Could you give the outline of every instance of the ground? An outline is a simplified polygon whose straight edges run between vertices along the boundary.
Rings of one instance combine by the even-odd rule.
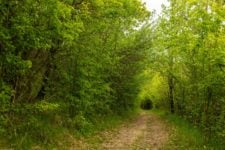
[[[158,150],[163,149],[164,146],[167,142],[169,137],[169,133],[167,123],[158,116],[153,113],[149,113],[143,112],[137,117],[130,121],[125,123],[119,127],[110,131],[104,131],[93,137],[87,140],[88,139],[77,141],[71,146],[71,150],[87,150],[85,149],[94,150],[148,150]]]

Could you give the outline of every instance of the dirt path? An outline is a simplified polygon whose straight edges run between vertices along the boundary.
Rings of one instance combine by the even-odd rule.
[[[140,117],[135,120],[128,125],[119,130],[119,132],[115,137],[108,141],[106,141],[102,144],[103,148],[103,149],[112,150],[129,150],[136,149],[134,150],[145,149],[158,150],[162,149],[167,140],[169,135],[166,128],[166,124],[157,116],[153,114],[145,113],[140,115]]]
[[[136,140],[144,134],[145,130],[147,130],[147,122],[149,118],[149,116],[145,114],[144,114],[132,122],[128,125],[121,128],[118,133],[115,137],[108,141],[105,141],[102,145],[103,149],[112,150],[120,150],[128,149],[132,148],[134,143],[136,142]]]
[[[147,123],[147,127],[143,134],[137,140],[134,146],[134,149],[154,150],[159,150],[164,149],[164,145],[165,145],[169,137],[168,127],[166,123],[159,117],[153,114],[152,113],[149,117],[149,118],[146,123]]]
[[[128,123],[125,124],[121,127],[113,131],[109,131],[101,133],[102,134],[95,137],[94,138],[99,142],[93,142],[93,143],[86,141],[86,145],[83,141],[82,143],[82,148],[75,147],[71,149],[78,150],[82,149],[95,150],[148,150],[159,150],[163,149],[163,145],[167,142],[169,135],[166,123],[159,117],[152,113],[142,113],[141,115]]]

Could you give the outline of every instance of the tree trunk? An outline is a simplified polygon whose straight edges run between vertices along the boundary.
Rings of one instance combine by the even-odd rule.
[[[174,85],[173,78],[170,74],[169,76],[168,82],[169,88],[169,95],[170,109],[171,113],[174,113],[175,112],[174,105]]]

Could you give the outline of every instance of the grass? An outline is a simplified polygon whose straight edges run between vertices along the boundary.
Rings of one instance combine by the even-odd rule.
[[[134,112],[127,112],[126,114],[120,115],[115,115],[107,116],[100,118],[95,118],[95,120],[92,120],[93,124],[93,125],[86,129],[81,132],[79,131],[74,132],[73,135],[75,137],[74,140],[75,144],[73,146],[77,148],[75,149],[99,149],[99,147],[105,140],[109,138],[109,135],[115,135],[117,134],[116,129],[118,129],[118,128],[126,123],[128,123],[138,116],[138,113],[140,113],[136,111]]]
[[[87,137],[92,136],[99,133],[97,132],[100,132],[106,130],[111,130],[125,122],[134,118],[141,112],[138,111],[132,111],[125,113],[118,115],[119,114],[105,115],[107,116],[92,117],[91,124],[92,125],[88,126],[85,130],[85,128],[81,131],[79,130],[75,131],[75,135],[77,138],[82,137]]]
[[[128,112],[127,114],[119,115],[114,115],[102,117],[93,117],[95,120],[91,120],[91,124],[86,124],[79,130],[72,128],[66,128],[62,126],[57,126],[50,124],[44,119],[38,121],[40,125],[35,129],[33,134],[29,133],[19,137],[19,135],[13,142],[14,146],[16,144],[15,148],[20,149],[31,149],[31,147],[39,149],[67,149],[71,148],[71,145],[77,145],[73,142],[81,141],[81,145],[87,143],[92,148],[96,148],[104,141],[108,131],[113,131],[121,125],[130,121],[136,117],[138,113],[143,112],[139,110],[134,112]],[[165,150],[223,150],[224,146],[218,143],[215,144],[214,139],[210,141],[206,142],[203,133],[196,127],[195,127],[182,118],[178,116],[172,114],[157,110],[153,110],[151,111],[146,111],[144,112],[154,113],[160,116],[168,123],[168,127],[170,134],[170,139],[166,146]],[[7,145],[4,140],[0,140],[0,148],[7,148],[1,146]],[[106,133],[106,135],[102,135],[102,133]],[[41,139],[35,140],[37,138],[42,138]],[[28,129],[29,132],[33,131]],[[105,130],[107,132],[101,132]],[[32,136],[36,136],[35,138]]]
[[[139,112],[128,112],[121,115],[115,114],[108,115],[102,116],[96,116],[90,117],[91,119],[84,118],[80,117],[74,119],[75,123],[73,122],[65,122],[65,124],[59,124],[56,122],[61,122],[66,119],[58,116],[56,120],[55,117],[37,116],[30,118],[27,117],[28,122],[24,122],[15,124],[11,130],[16,131],[14,135],[13,133],[4,138],[1,134],[0,137],[0,149],[14,148],[19,150],[34,149],[68,149],[77,141],[81,139],[85,139],[85,141],[94,145],[102,142],[102,137],[98,137],[99,133],[103,131],[110,131],[131,119],[135,117]],[[77,128],[77,124],[79,125]]]
[[[216,145],[212,143],[214,143],[215,139],[211,139],[211,140],[207,142],[205,141],[205,137],[201,130],[196,127],[195,127],[192,125],[187,121],[180,117],[176,115],[157,110],[153,110],[153,112],[157,114],[163,118],[165,120],[166,120],[169,125],[170,131],[170,139],[166,146],[165,150],[223,150],[224,148],[224,146],[219,144]]]

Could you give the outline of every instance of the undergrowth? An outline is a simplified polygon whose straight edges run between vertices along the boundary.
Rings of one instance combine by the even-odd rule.
[[[167,121],[170,125],[170,134],[169,141],[167,144],[165,149],[168,150],[223,150],[224,148],[224,146],[220,143],[218,143],[218,140],[213,138],[209,139],[211,140],[205,140],[207,139],[206,136],[198,127],[194,126],[187,121],[181,117],[174,114],[172,114],[162,111],[156,110],[152,111],[157,114]]]
[[[17,124],[11,127],[8,127],[8,132],[11,135],[6,138],[0,135],[0,149],[7,149],[14,148],[18,150],[43,149],[69,149],[74,142],[82,138],[89,139],[89,137],[92,137],[102,131],[106,130],[110,130],[121,124],[126,121],[134,117],[138,112],[129,112],[121,114],[111,114],[93,117],[90,119],[80,116],[78,116],[72,119],[62,117],[57,115],[53,116],[39,116],[41,115],[36,116],[28,117],[29,116],[23,117],[24,122],[18,122],[17,120],[22,120],[20,115],[17,119],[16,117]],[[94,142],[98,143],[99,141],[89,141],[94,143]]]

